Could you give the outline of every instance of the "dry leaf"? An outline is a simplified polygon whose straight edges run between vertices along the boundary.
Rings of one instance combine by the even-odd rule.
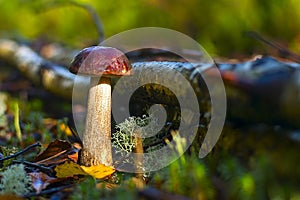
[[[45,150],[35,158],[35,162],[41,164],[57,164],[65,161],[69,159],[69,156],[78,152],[78,149],[74,148],[70,142],[61,140],[56,140],[52,142],[51,142]],[[75,157],[71,159],[75,161]]]
[[[69,159],[76,163],[78,160],[78,151],[74,153],[69,155],[68,156]]]
[[[41,172],[33,172],[28,174],[31,178],[33,187],[36,191],[37,195],[38,194],[49,185],[51,180],[56,179],[51,177],[50,177],[47,175]]]
[[[66,162],[62,164],[55,167],[56,175],[58,178],[74,176],[75,175],[89,175],[94,177],[95,178],[100,179],[105,178],[105,177],[110,175],[115,172],[115,169],[112,169],[114,168],[103,165],[92,166],[90,167],[82,166],[70,161],[66,161]]]
[[[33,187],[36,191],[37,195],[38,194],[49,185],[55,183],[64,181],[64,182],[68,179],[66,178],[55,178],[51,177],[44,173],[40,172],[33,172],[28,174],[31,178]]]
[[[48,158],[56,155],[64,151],[68,150],[73,147],[72,146],[69,142],[60,140],[54,140],[54,141],[50,143],[46,149],[47,150],[45,150],[35,158],[35,162],[37,162]]]

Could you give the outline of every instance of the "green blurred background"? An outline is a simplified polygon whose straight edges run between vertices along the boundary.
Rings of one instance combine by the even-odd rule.
[[[188,35],[199,42],[211,55],[216,56],[238,57],[242,55],[246,56],[258,53],[268,53],[270,49],[253,39],[244,35],[245,31],[255,31],[276,41],[295,52],[300,52],[300,0],[268,0],[264,1],[260,0],[216,0],[212,1],[204,0],[129,0],[125,1],[119,0],[112,0],[108,1],[100,0],[79,0],[75,2],[90,4],[96,9],[104,25],[106,38],[113,35],[129,29],[147,26],[155,26],[173,29]],[[88,13],[81,8],[64,4],[67,0],[0,0],[0,37],[22,37],[29,39],[45,38],[51,41],[61,42],[73,47],[82,47],[96,42],[98,36],[94,25]],[[61,6],[50,6],[54,2],[61,3]]]

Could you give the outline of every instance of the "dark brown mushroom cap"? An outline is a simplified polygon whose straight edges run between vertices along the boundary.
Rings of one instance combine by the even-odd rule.
[[[93,46],[84,49],[79,52],[74,58],[71,63],[69,67],[69,71],[75,74],[79,74],[93,76],[118,76],[129,75],[132,67],[129,61],[123,52],[115,48],[109,47],[97,46]]]

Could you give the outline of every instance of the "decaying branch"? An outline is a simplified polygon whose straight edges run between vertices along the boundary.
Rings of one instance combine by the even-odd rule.
[[[11,40],[5,39],[0,39],[0,58],[8,62],[14,66],[33,82],[38,85],[42,85],[46,89],[55,94],[68,98],[72,96],[73,82],[75,75],[71,74],[67,69],[63,67],[50,62],[44,59],[35,52],[32,49],[25,45],[20,44]]]
[[[18,157],[19,156],[25,153],[33,148],[38,147],[42,146],[41,145],[39,142],[37,143],[35,143],[18,152],[12,155],[10,155],[6,157],[0,159],[0,163],[4,162],[3,161]]]
[[[300,64],[291,62],[282,62],[271,57],[263,57],[241,63],[216,63],[219,69],[225,82],[228,105],[228,118],[233,119],[241,119],[250,122],[270,122],[276,124],[287,124],[295,127],[299,127],[300,105],[299,85],[300,69]],[[17,68],[33,82],[42,86],[53,93],[71,99],[72,95],[74,76],[64,67],[48,61],[44,59],[28,47],[8,39],[0,39],[0,59],[7,61]],[[145,68],[151,72],[155,66],[157,75],[163,70],[166,70],[171,68],[181,73],[191,84],[195,91],[200,103],[205,106],[205,102],[209,100],[200,72],[194,70],[197,64],[192,69],[190,65],[181,62],[136,62],[132,64],[133,68]],[[139,102],[145,102],[149,104],[163,104],[175,109],[178,105],[174,97],[167,88],[159,86],[148,85],[139,89],[132,99],[132,103]],[[172,81],[176,84],[176,80]],[[134,58],[135,62],[138,59]]]

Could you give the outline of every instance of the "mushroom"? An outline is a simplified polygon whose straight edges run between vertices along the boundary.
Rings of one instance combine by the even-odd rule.
[[[112,47],[95,46],[89,47],[82,50],[75,56],[69,67],[70,72],[77,74],[91,76],[88,98],[86,121],[84,133],[82,139],[83,147],[80,154],[80,164],[87,166],[91,166],[101,164],[108,166],[112,166],[113,160],[112,160],[111,137],[111,77],[117,76],[130,75],[131,65],[124,53]]]

